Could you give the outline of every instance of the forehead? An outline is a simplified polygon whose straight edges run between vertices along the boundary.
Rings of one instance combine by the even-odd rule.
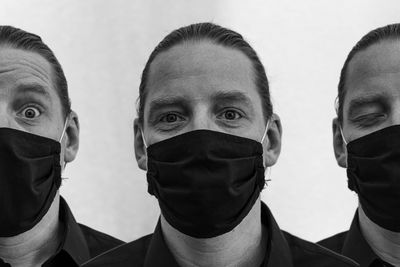
[[[248,57],[239,50],[225,47],[206,41],[198,41],[196,42],[187,42],[173,47],[165,52],[159,54],[152,63],[150,69],[147,89],[149,95],[167,94],[181,92],[187,90],[201,94],[218,90],[227,91],[237,90],[253,94],[257,91],[254,83],[252,65]]]
[[[8,83],[12,83],[16,85],[23,83],[38,83],[47,87],[52,87],[52,69],[50,64],[47,60],[37,53],[8,47],[0,47],[0,86],[3,86]]]
[[[396,74],[400,72],[400,40],[387,40],[373,45],[362,51],[356,54],[349,64],[347,72],[348,72],[347,79],[349,85],[359,83],[365,80],[368,80],[372,78],[377,78],[383,75],[387,75]]]
[[[399,89],[400,81],[400,40],[387,40],[373,45],[362,51],[358,52],[350,62],[347,70],[346,87],[346,96],[364,95],[380,93],[385,93],[384,91]]]

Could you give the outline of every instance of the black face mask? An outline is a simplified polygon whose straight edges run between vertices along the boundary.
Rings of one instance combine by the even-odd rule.
[[[357,193],[362,207],[366,215],[374,222],[384,228],[396,232],[400,232],[400,125],[388,127],[357,139],[350,142],[347,146],[348,155],[347,156],[347,173],[349,180],[349,188]]]
[[[174,228],[187,235],[198,238],[211,238],[229,232],[239,224],[249,212],[253,206],[265,184],[262,152],[263,151],[261,143],[250,139],[208,130],[196,130],[150,145],[147,150],[148,164],[147,178],[149,186],[149,193],[157,197],[163,216]]]
[[[61,183],[61,177],[60,154],[61,148],[60,143],[51,139],[9,128],[0,128],[0,237],[8,237],[17,235],[29,230],[35,226],[43,217],[47,212],[50,207],[58,189]]]

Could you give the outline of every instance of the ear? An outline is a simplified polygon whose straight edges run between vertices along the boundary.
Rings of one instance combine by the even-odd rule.
[[[332,123],[333,139],[333,144],[335,157],[339,166],[345,168],[347,167],[347,152],[346,145],[343,139],[341,129],[340,123],[337,118],[334,118]]]
[[[281,145],[282,129],[281,122],[279,116],[273,113],[270,119],[269,127],[267,130],[267,134],[266,141],[263,142],[264,157],[265,167],[269,167],[275,164],[280,154],[281,149]]]
[[[143,140],[142,131],[141,129],[143,129],[141,124],[140,123],[138,118],[137,117],[134,121],[134,140],[135,154],[137,162],[139,168],[146,171],[147,169],[147,154],[146,147]]]
[[[79,133],[80,129],[79,120],[77,114],[73,111],[71,111],[71,112],[67,118],[68,121],[66,126],[65,135],[63,139],[65,140],[64,161],[66,163],[72,162],[75,158],[79,148]]]

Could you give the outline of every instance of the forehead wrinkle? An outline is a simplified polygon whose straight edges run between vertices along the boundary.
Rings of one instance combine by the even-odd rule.
[[[15,62],[8,66],[10,71],[16,71],[21,70],[29,75],[33,75],[39,78],[45,82],[50,79],[48,71],[49,70],[50,72],[51,68],[47,69],[39,64],[35,64],[35,63],[25,59],[21,59],[17,61],[19,62]],[[34,70],[35,71],[31,73],[27,73],[28,71],[23,68],[24,67],[27,67]]]
[[[41,75],[47,79],[43,79],[46,83],[46,80],[51,80],[51,76],[52,70],[51,64],[41,55],[36,52],[29,51],[22,49],[6,47],[0,47],[0,69],[5,68],[6,70],[10,69],[14,69],[16,70],[21,69],[28,68],[32,69],[37,76]]]

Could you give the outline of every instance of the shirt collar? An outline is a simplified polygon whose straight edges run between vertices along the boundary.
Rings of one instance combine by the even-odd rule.
[[[58,253],[63,250],[74,260],[74,262],[80,265],[89,260],[90,256],[88,245],[79,225],[76,221],[72,213],[65,200],[60,196],[60,220],[63,224],[65,228],[64,238],[59,250]]]
[[[372,250],[364,238],[361,232],[359,222],[358,212],[357,210],[354,217],[349,231],[345,238],[342,250],[342,254],[354,260],[360,264],[360,267],[367,267],[371,265],[375,260],[379,260],[379,258]]]
[[[282,233],[272,215],[268,207],[262,202],[261,208],[262,224],[267,228],[268,236],[266,256],[262,267],[293,267],[292,260],[289,246],[286,241]],[[175,260],[172,254],[168,248],[163,237],[160,220],[159,220],[149,245],[149,248],[146,254],[144,267],[161,266],[178,266],[178,264]]]
[[[279,227],[267,205],[262,202],[261,210],[262,222],[263,226],[267,228],[268,236],[268,240],[266,258],[264,262],[263,267],[293,267],[291,252],[290,248]]]

